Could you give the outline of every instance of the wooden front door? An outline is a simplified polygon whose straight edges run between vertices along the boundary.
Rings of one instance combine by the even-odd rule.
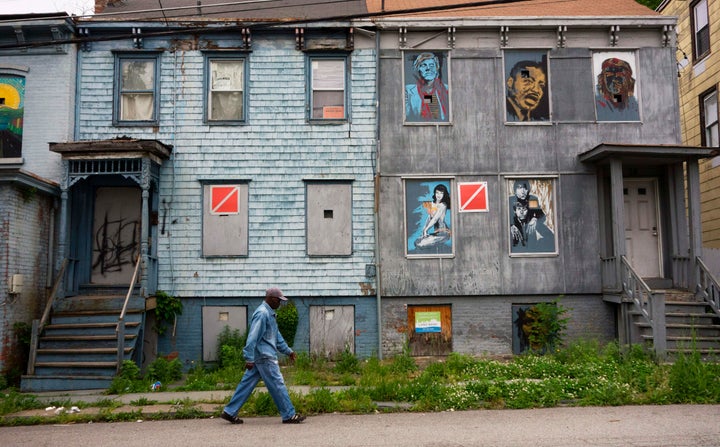
[[[655,278],[662,277],[662,267],[660,261],[661,243],[658,219],[657,184],[655,179],[624,179],[624,204],[625,226],[626,250],[627,256],[633,268],[642,278]]]
[[[96,189],[95,198],[95,209],[93,221],[92,243],[92,260],[91,283],[96,284],[109,285],[128,284],[132,277],[135,260],[140,251],[141,207],[141,188],[129,187],[101,187]]]

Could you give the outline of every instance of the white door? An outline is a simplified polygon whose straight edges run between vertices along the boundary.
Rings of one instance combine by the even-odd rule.
[[[660,233],[658,223],[656,184],[655,179],[624,179],[624,207],[626,247],[627,257],[635,271],[643,278],[655,278],[662,277],[662,270],[660,260]]]

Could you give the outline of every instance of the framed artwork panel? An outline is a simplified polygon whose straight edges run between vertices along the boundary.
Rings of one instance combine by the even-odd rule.
[[[452,233],[453,228],[451,198],[450,191],[452,191],[451,178],[441,179],[405,179],[404,184],[405,229],[406,233],[406,256],[411,257],[452,257],[454,253],[454,244]]]
[[[406,124],[441,123],[449,123],[451,118],[449,76],[449,53],[445,51],[403,51],[403,76],[405,112],[404,120]]]
[[[595,106],[598,121],[640,121],[639,102],[639,86],[636,82],[637,76],[637,70],[635,52],[629,51],[610,51],[593,53],[593,71],[595,82]]]
[[[557,216],[555,192],[556,188],[556,178],[507,178],[508,210],[508,240],[509,252],[511,256],[541,256],[557,254]]]
[[[550,121],[550,83],[548,67],[548,52],[544,50],[505,50],[503,54],[504,62],[504,72],[506,115],[506,122],[513,123],[546,123]]]

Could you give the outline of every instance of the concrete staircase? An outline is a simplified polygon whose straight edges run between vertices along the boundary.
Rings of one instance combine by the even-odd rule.
[[[120,289],[109,288],[105,290],[95,288],[80,295],[62,299],[56,301],[50,314],[50,322],[39,336],[33,375],[24,375],[21,380],[21,391],[27,392],[56,391],[86,389],[105,389],[109,387],[118,367],[118,345],[116,328],[125,297]],[[123,349],[123,360],[132,359],[137,347],[141,345],[141,336],[144,323],[145,300],[137,295],[130,298],[125,318],[125,337]]]
[[[695,351],[707,358],[713,355],[720,359],[720,316],[714,313],[707,303],[696,300],[691,292],[679,290],[665,290],[665,311],[667,352],[669,360],[681,353],[688,354]],[[653,339],[651,327],[638,312],[631,312],[636,333],[636,337],[652,346]]]

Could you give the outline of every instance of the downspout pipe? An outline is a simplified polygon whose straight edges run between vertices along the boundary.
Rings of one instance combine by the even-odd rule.
[[[378,214],[379,208],[380,176],[379,169],[379,159],[380,137],[379,127],[380,119],[380,70],[379,66],[380,62],[380,32],[376,28],[375,41],[375,76],[376,114],[374,163],[375,167],[374,178],[374,225],[375,247],[376,293],[377,323],[378,351],[378,359],[383,360],[383,349],[382,338],[383,340],[381,281],[381,270],[379,240],[379,218]]]

